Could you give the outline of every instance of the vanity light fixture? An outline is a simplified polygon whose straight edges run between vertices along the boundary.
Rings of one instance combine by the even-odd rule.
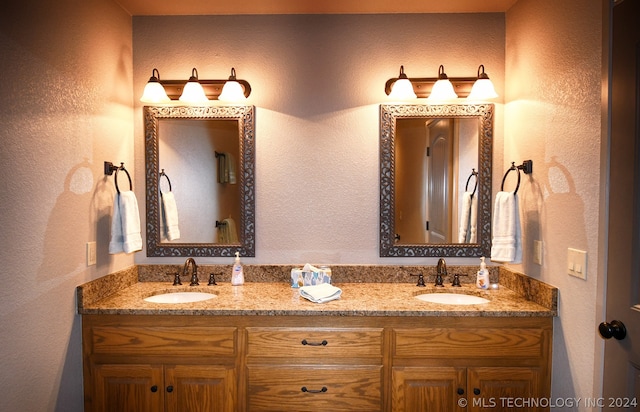
[[[143,95],[140,100],[146,103],[166,103],[171,101],[166,92],[164,88],[160,82],[160,77],[159,72],[155,67],[152,72],[152,75],[149,80],[144,89]]]
[[[199,79],[197,69],[193,68],[191,76],[186,84],[184,80],[161,80],[159,74],[158,70],[154,68],[150,79],[145,88],[141,101],[145,103],[157,104],[170,103],[178,99],[183,103],[196,105],[206,103],[210,100],[214,100],[218,99],[226,102],[237,101],[242,101],[250,95],[251,91],[251,85],[245,80],[237,79],[234,67],[231,70],[231,75],[228,79],[212,80],[205,80]],[[236,89],[236,92],[232,93],[230,98],[226,91],[223,96],[222,94],[227,84]],[[163,97],[155,97],[154,91]],[[196,92],[195,96],[191,93]]]
[[[411,82],[408,78],[404,71],[404,68],[401,64],[400,69],[399,76],[392,86],[389,95],[390,98],[402,100],[418,98],[415,93]]]
[[[436,81],[428,98],[428,100],[448,100],[455,99],[459,96],[454,91],[453,85],[444,71],[444,66],[440,64],[438,74],[438,80]]]
[[[235,68],[231,67],[231,74],[229,78],[223,86],[222,91],[217,100],[228,102],[240,102],[246,100],[247,97],[245,96],[243,86],[237,81]]]
[[[484,69],[484,65],[481,64],[478,69],[478,74],[477,78],[468,97],[469,100],[482,100],[487,99],[494,98],[498,97],[493,85],[487,74],[485,73]]]
[[[191,76],[188,81],[185,85],[182,93],[179,99],[182,102],[195,104],[208,102],[209,100],[205,94],[204,90],[202,86],[198,80],[198,73],[196,68],[193,68]]]
[[[484,70],[484,65],[479,65],[477,77],[448,77],[444,72],[444,67],[440,64],[438,77],[434,78],[407,78],[405,84],[410,84],[417,98],[429,98],[430,101],[448,100],[466,97],[473,100],[484,100],[494,98],[498,96],[492,84]],[[388,79],[385,85],[385,92],[390,98],[401,99],[397,97],[391,93],[397,84],[406,77],[402,66],[401,65],[400,77]],[[476,82],[480,88],[480,94],[470,94]],[[444,86],[448,91],[443,95],[439,89],[441,84],[446,84],[448,83],[452,86]],[[481,92],[485,86],[489,92]],[[407,96],[402,99],[412,99]]]

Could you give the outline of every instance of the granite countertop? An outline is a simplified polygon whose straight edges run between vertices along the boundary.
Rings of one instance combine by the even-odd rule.
[[[342,291],[342,298],[321,304],[314,303],[300,296],[298,288],[292,288],[287,282],[247,282],[241,286],[233,286],[227,282],[218,282],[218,286],[206,286],[206,281],[199,286],[172,286],[172,282],[138,281],[136,272],[134,280],[128,281],[101,296],[95,291],[107,289],[104,279],[101,285],[95,281],[78,287],[78,313],[83,314],[171,315],[226,315],[331,316],[472,316],[495,317],[549,317],[557,315],[557,289],[551,287],[551,299],[544,301],[533,299],[525,293],[501,285],[497,290],[478,290],[473,283],[463,283],[462,287],[453,287],[448,284],[438,289],[432,285],[418,287],[413,283],[335,283]],[[415,295],[432,292],[465,293],[489,298],[490,303],[470,305],[456,305],[428,303],[414,298]],[[214,293],[216,297],[208,300],[192,303],[168,304],[147,302],[142,299],[152,295],[177,291],[193,291]]]

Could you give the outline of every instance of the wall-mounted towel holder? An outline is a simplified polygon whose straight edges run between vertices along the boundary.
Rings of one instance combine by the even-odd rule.
[[[169,192],[173,191],[172,190],[172,187],[171,182],[169,178],[164,171],[166,169],[161,169],[161,172],[159,173],[158,184],[158,189],[161,195],[162,193],[161,187],[160,185],[160,181],[162,177],[165,177],[168,183],[169,187]]]
[[[519,188],[520,184],[520,180],[521,178],[520,173],[521,169],[525,174],[531,174],[533,166],[532,160],[525,160],[522,165],[515,166],[515,162],[512,162],[512,166],[507,170],[502,180],[501,191],[504,191],[504,184],[508,174],[512,171],[517,171],[517,185],[514,191],[514,195],[516,194]]]
[[[124,166],[124,162],[121,162],[119,167],[114,165],[112,162],[104,161],[104,174],[109,176],[115,173],[114,180],[117,192],[119,195],[120,191],[118,185],[117,175],[120,170],[124,171],[128,177],[129,185],[129,190],[132,190],[132,181],[129,173]]]
[[[471,194],[471,198],[472,197],[475,195],[477,188],[478,182],[477,175],[478,177],[478,172],[473,168],[471,173],[468,178],[465,187],[465,192],[468,192],[468,189],[469,183],[472,177],[475,177],[475,183],[473,191]]]
[[[220,221],[216,220],[215,226],[217,227],[215,228],[220,228],[220,227],[228,225],[226,224],[228,223],[224,221]]]

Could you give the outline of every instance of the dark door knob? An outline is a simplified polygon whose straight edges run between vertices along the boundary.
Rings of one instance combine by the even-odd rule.
[[[607,339],[614,338],[618,340],[623,340],[626,336],[626,329],[625,325],[621,322],[617,320],[613,320],[610,322],[604,322],[600,323],[598,330],[603,339]]]

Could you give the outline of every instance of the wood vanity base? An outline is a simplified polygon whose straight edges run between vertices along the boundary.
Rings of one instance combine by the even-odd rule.
[[[550,397],[552,317],[457,317],[277,316],[83,315],[83,344],[85,411],[297,411],[472,411],[484,409],[505,410],[511,404],[526,405],[518,411],[548,410],[535,404]]]

